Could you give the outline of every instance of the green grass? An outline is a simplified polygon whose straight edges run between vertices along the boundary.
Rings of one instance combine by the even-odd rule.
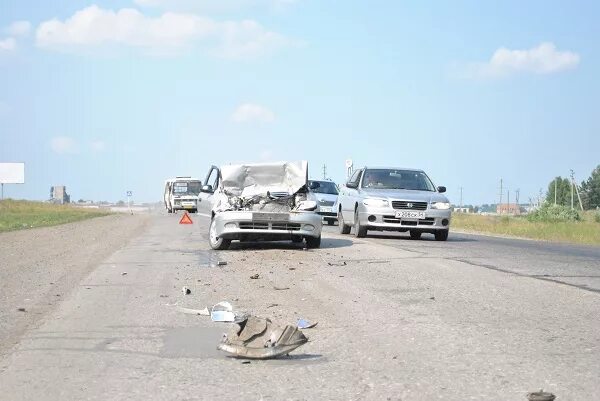
[[[528,221],[526,217],[516,216],[488,216],[458,213],[453,213],[452,228],[473,232],[496,234],[551,241],[560,242],[565,242],[581,244],[600,245],[600,223],[596,221],[594,212],[584,212],[581,221],[563,222],[552,222]]]
[[[88,209],[67,205],[58,205],[47,203],[30,201],[12,200],[0,200],[0,232],[56,225],[107,215],[111,212],[95,209]]]

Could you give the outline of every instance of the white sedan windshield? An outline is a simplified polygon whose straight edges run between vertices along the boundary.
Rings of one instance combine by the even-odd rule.
[[[385,169],[369,169],[365,171],[362,183],[362,188],[385,189],[401,189],[427,191],[435,191],[435,188],[428,176],[423,171],[407,170]]]

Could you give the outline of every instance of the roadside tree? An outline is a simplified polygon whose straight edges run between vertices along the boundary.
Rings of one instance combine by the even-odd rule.
[[[581,194],[583,205],[585,209],[593,209],[600,208],[600,164],[592,172],[590,176],[587,180],[582,182],[581,187]]]

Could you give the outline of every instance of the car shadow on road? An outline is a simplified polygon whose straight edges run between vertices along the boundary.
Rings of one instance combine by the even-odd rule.
[[[398,235],[372,234],[367,234],[366,238],[390,239],[393,240],[412,242],[419,242],[423,241],[436,242],[434,236],[425,234],[418,240],[411,239],[408,235],[404,236]],[[478,242],[479,240],[475,238],[461,236],[457,237],[450,234],[446,242]]]
[[[288,241],[249,241],[245,242],[233,241],[230,246],[230,250],[274,250],[278,249],[285,250],[302,250],[307,247],[304,242],[300,243],[295,243]],[[333,238],[323,238],[320,247],[322,249],[329,249],[347,247],[351,246],[354,243],[350,240]]]

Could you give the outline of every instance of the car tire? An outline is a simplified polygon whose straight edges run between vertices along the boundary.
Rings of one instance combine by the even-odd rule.
[[[295,243],[301,243],[302,241],[302,237],[300,236],[293,236],[291,239],[292,242]]]
[[[414,240],[419,240],[421,237],[422,232],[413,230],[410,230],[410,238]]]
[[[224,250],[228,249],[231,243],[231,240],[216,236],[216,223],[214,218],[213,218],[210,225],[209,232],[209,243],[212,249],[217,250]]]
[[[358,209],[355,210],[354,222],[355,236],[358,238],[362,238],[366,236],[368,230],[366,226],[361,226],[359,219],[359,216]]]
[[[342,213],[340,210],[338,213],[338,219],[339,233],[342,234],[349,234],[351,229],[351,227],[345,224]]]
[[[307,236],[306,239],[306,247],[310,249],[311,248],[319,248],[321,243],[321,236],[317,237],[313,237]]]
[[[434,235],[435,235],[435,240],[438,241],[446,241],[448,237],[449,231],[450,230],[438,230],[440,231],[436,231]]]

